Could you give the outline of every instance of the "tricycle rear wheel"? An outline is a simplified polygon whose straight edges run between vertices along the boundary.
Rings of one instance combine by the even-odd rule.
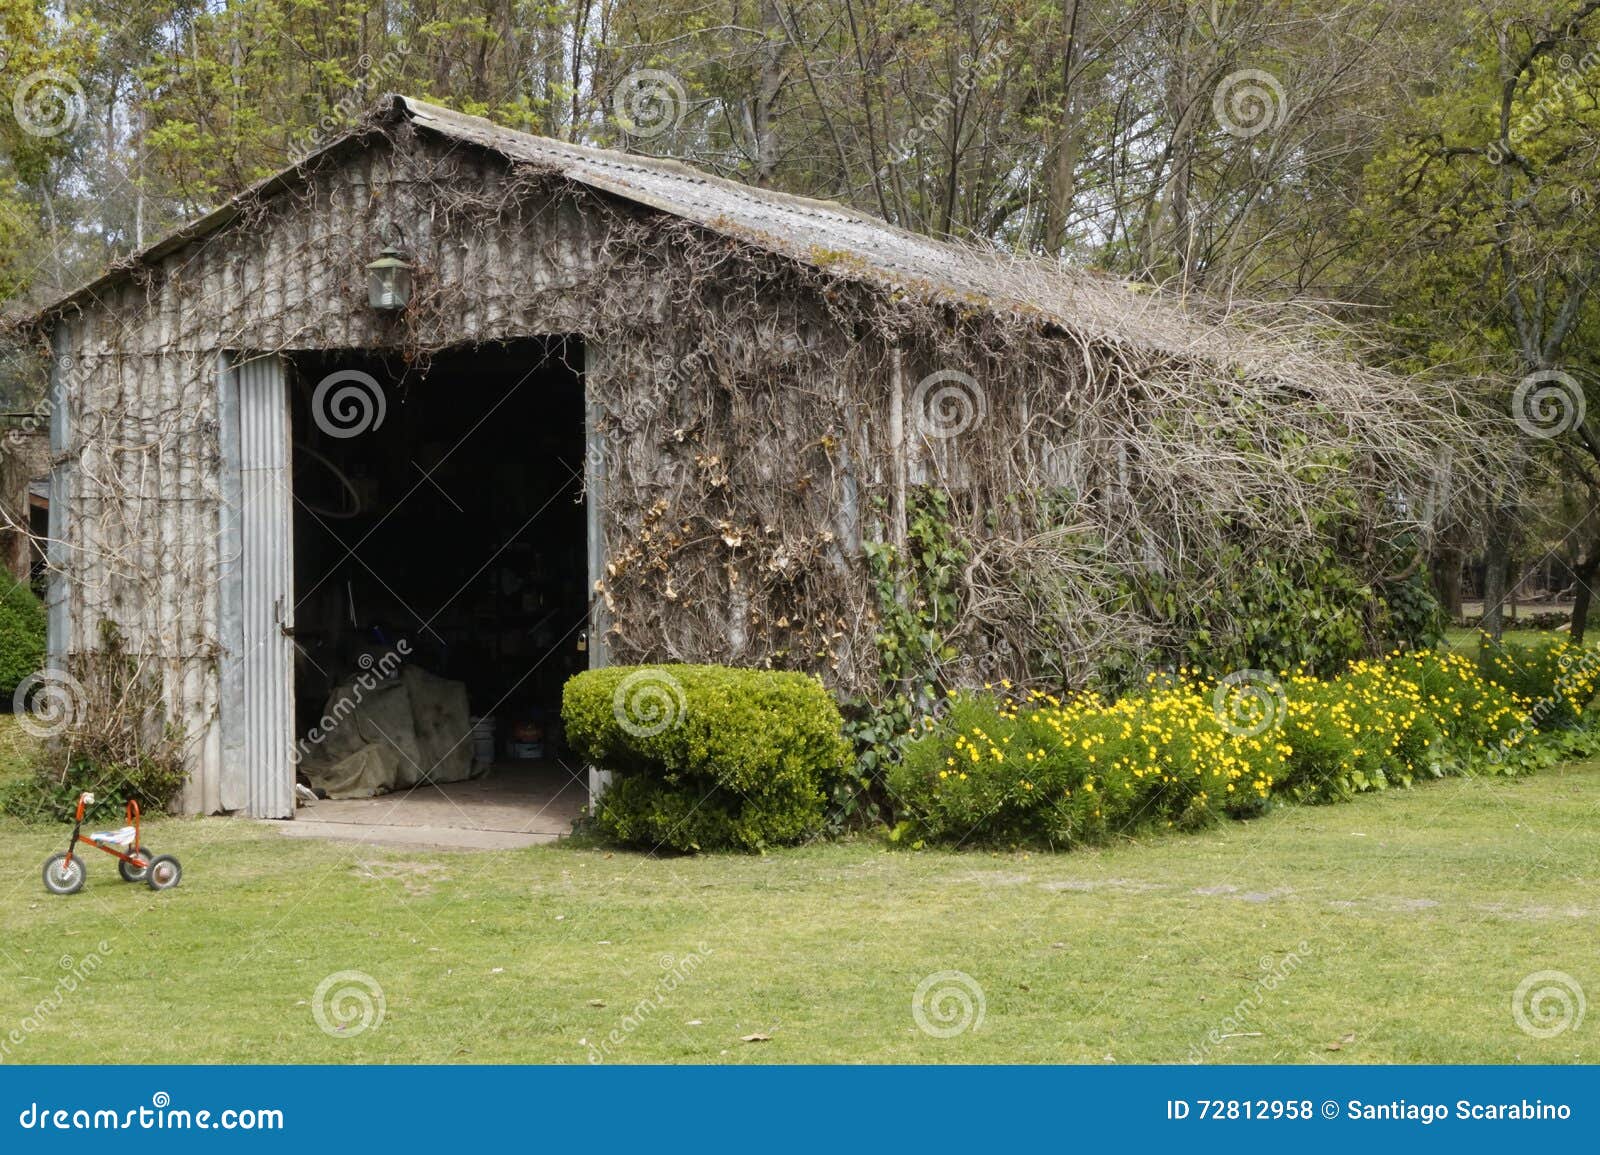
[[[147,847],[140,846],[134,852],[134,856],[144,861],[146,865],[142,868],[134,866],[127,861],[119,860],[118,869],[121,876],[125,881],[135,883],[145,881],[150,864],[155,856]]]
[[[86,869],[81,856],[73,855],[69,861],[66,853],[58,853],[47,859],[43,867],[43,881],[47,890],[56,895],[70,895],[82,889],[86,880]]]
[[[182,869],[178,860],[170,855],[160,855],[150,861],[145,880],[151,889],[159,891],[177,886],[181,879]]]

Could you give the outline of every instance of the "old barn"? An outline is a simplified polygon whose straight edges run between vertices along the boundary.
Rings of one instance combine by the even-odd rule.
[[[327,737],[328,710],[366,672],[420,671],[401,780],[426,781],[441,766],[540,754],[559,739],[554,714],[564,678],[591,663],[684,660],[809,668],[846,693],[877,685],[884,584],[905,583],[872,547],[919,541],[917,494],[936,487],[971,548],[951,585],[962,612],[940,632],[995,673],[1047,668],[1069,681],[1110,644],[1145,645],[1160,629],[1121,583],[1131,568],[1157,571],[1213,533],[1221,510],[1260,541],[1293,539],[1308,479],[1236,447],[1261,430],[1360,435],[1367,412],[1398,387],[1295,340],[1266,341],[1105,277],[930,241],[838,205],[735,184],[668,161],[547,141],[407,98],[390,97],[353,131],[45,310],[35,324],[51,355],[50,640],[53,664],[78,676],[110,647],[154,679],[190,764],[185,810],[292,817],[295,767]]]

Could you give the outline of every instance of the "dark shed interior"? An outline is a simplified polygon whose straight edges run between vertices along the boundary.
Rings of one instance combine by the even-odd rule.
[[[551,338],[447,351],[411,366],[397,353],[339,352],[296,355],[292,387],[297,731],[314,732],[340,686],[404,642],[404,664],[464,685],[475,725],[475,774],[494,762],[538,762],[560,755],[559,706],[563,682],[586,665],[587,543],[583,485],[585,449],[581,343],[575,338]]]

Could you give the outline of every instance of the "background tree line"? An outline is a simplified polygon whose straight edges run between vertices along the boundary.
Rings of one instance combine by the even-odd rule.
[[[841,201],[915,231],[1076,263],[1190,295],[1314,302],[1371,336],[1364,356],[1405,369],[1451,375],[1521,418],[1522,433],[1495,441],[1504,484],[1455,499],[1462,511],[1428,547],[1440,594],[1452,601],[1464,560],[1481,562],[1490,625],[1520,572],[1554,555],[1583,592],[1600,566],[1600,434],[1587,418],[1586,393],[1600,378],[1594,281],[1600,234],[1593,175],[1600,134],[1600,0],[1483,0],[1447,10],[1428,0],[1018,0],[421,0],[0,0],[0,304],[20,313],[291,162],[392,90],[566,140],[679,157],[733,179]]]

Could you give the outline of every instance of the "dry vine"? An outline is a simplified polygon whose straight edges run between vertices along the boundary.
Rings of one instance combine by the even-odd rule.
[[[1086,274],[974,252],[959,260],[969,287],[898,282],[848,253],[778,253],[763,239],[658,213],[471,146],[448,146],[394,120],[372,119],[357,138],[305,165],[304,179],[266,186],[234,206],[239,220],[72,302],[60,315],[76,339],[67,367],[72,532],[54,562],[71,587],[75,650],[94,649],[94,621],[115,621],[136,652],[159,660],[173,713],[200,742],[218,706],[216,588],[224,565],[216,372],[218,350],[392,349],[419,375],[444,347],[558,332],[583,334],[589,399],[602,415],[589,466],[599,486],[607,567],[599,587],[614,661],[691,660],[813,668],[842,690],[869,690],[878,680],[875,601],[862,546],[904,540],[908,493],[925,484],[951,492],[955,532],[969,547],[953,644],[1021,682],[1039,674],[1029,657],[1045,640],[1068,677],[1084,676],[1109,646],[1141,652],[1170,643],[1167,621],[1126,596],[1128,575],[1158,574],[1205,589],[1232,567],[1310,547],[1328,534],[1320,518],[1337,494],[1371,541],[1393,536],[1396,519],[1425,533],[1441,519],[1440,463],[1452,463],[1454,492],[1465,493],[1495,467],[1481,446],[1487,418],[1447,387],[1368,368],[1345,350],[1350,336],[1321,314],[1176,303]],[[416,299],[399,325],[365,309],[362,267],[400,224],[421,270]],[[918,387],[938,373],[967,375],[980,418],[951,436],[950,392]]]

